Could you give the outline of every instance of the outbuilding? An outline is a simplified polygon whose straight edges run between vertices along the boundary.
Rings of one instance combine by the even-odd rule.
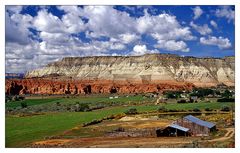
[[[177,124],[173,124],[169,125],[165,128],[162,130],[160,129],[156,130],[157,137],[168,136],[168,137],[171,136],[176,136],[174,137],[181,136],[188,136],[190,135],[189,130],[190,132],[190,129],[183,127]]]
[[[216,131],[216,124],[210,122],[204,121],[198,118],[191,115],[189,115],[184,117],[180,119],[179,119],[175,122],[176,124],[189,129],[190,134],[194,136],[207,136],[211,133],[210,132]]]

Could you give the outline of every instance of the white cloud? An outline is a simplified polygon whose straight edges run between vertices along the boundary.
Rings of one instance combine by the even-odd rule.
[[[11,8],[11,14],[6,11],[6,62],[7,70],[14,72],[29,70],[46,64],[66,56],[118,55],[129,52],[129,47],[134,46],[130,54],[135,55],[140,55],[146,53],[158,53],[159,49],[148,49],[146,45],[135,45],[143,42],[142,35],[146,35],[151,37],[156,40],[155,46],[158,48],[172,51],[190,51],[185,41],[193,40],[197,38],[193,36],[189,27],[180,24],[175,16],[166,13],[162,13],[154,16],[147,13],[147,8],[144,12],[144,15],[138,18],[132,17],[126,12],[122,12],[115,9],[111,6],[87,6],[83,7],[71,6],[60,6],[57,8],[65,12],[61,18],[54,15],[48,12],[46,6],[37,12],[37,16],[33,17],[29,15],[18,14],[22,9]],[[91,41],[85,41],[73,34],[77,34],[80,32],[84,32]],[[29,28],[36,30],[38,34],[34,35],[29,30]],[[102,35],[107,40],[100,41]],[[33,37],[37,37],[41,41],[36,41]],[[151,47],[155,47],[153,43]]]
[[[22,44],[25,44],[30,43],[31,39],[30,41],[29,35],[31,35],[31,34],[28,29],[28,28],[30,24],[31,17],[28,15],[14,15],[10,16],[10,15],[7,11],[5,15],[6,19],[5,26],[6,24],[5,38],[7,43],[10,42],[14,42]]]
[[[216,30],[218,27],[217,23],[215,21],[211,20],[210,23]]]
[[[127,34],[120,34],[119,37],[122,42],[126,44],[134,42],[139,39],[140,39],[140,36],[139,36],[135,34],[125,33]]]
[[[206,45],[212,45],[217,46],[221,49],[227,49],[231,48],[231,43],[229,39],[228,38],[224,38],[220,36],[221,37],[216,38],[218,37],[212,36],[207,37],[209,38],[201,37],[200,39],[200,43]]]
[[[50,13],[49,13],[45,10],[41,10],[37,13],[39,14],[34,18],[33,22],[33,26],[39,31],[42,31],[52,33],[63,33],[65,32],[65,28],[62,22],[58,17],[53,15]]]
[[[107,37],[117,37],[117,35],[125,33],[130,33],[134,32],[134,18],[131,18],[128,13],[115,10],[112,6],[86,6],[80,11],[81,15],[89,19],[88,23],[86,23],[86,25],[91,32],[89,36],[94,37],[106,36]]]
[[[222,7],[216,10],[215,15],[218,17],[222,17],[227,19],[228,21],[229,22],[235,19],[235,12],[232,8],[231,6],[222,6]]]
[[[6,10],[12,13],[20,13],[22,10],[23,6],[19,5],[8,5],[7,7],[6,5]]]
[[[154,47],[167,50],[172,51],[178,51],[189,52],[189,48],[188,48],[186,43],[183,41],[167,40],[160,40],[159,39],[158,44],[154,45]]]
[[[133,47],[133,51],[129,54],[134,55],[141,55],[149,53],[158,53],[160,52],[156,49],[152,50],[148,50],[146,45],[136,45]]]
[[[202,35],[206,35],[212,33],[212,30],[207,26],[209,25],[205,24],[202,26],[195,24],[191,21],[190,23],[190,27],[191,25],[193,29],[194,29]]]
[[[198,6],[194,8],[193,7],[194,16],[194,20],[198,19],[203,13],[202,9]]]

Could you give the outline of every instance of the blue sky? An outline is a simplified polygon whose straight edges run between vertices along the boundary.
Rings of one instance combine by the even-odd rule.
[[[234,6],[192,6],[187,6],[6,6],[6,13],[5,11],[6,20],[5,24],[6,28],[6,72],[23,72],[44,66],[50,62],[56,61],[64,57],[71,56],[109,56],[142,55],[148,53],[166,53],[177,54],[181,56],[212,57],[234,56],[235,52],[234,48],[235,42],[234,36],[235,22],[235,11]]]

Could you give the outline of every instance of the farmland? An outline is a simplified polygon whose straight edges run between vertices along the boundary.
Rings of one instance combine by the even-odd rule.
[[[203,111],[207,108],[213,111],[220,110],[223,106],[234,107],[234,103],[224,102],[210,102],[188,103],[181,104],[171,103],[161,104],[155,105],[154,102],[157,99],[151,98],[147,98],[141,95],[133,95],[128,97],[124,96],[113,99],[111,99],[107,96],[95,96],[71,97],[67,98],[63,97],[52,98],[52,97],[41,99],[42,98],[36,99],[26,99],[22,101],[12,102],[6,104],[6,110],[11,109],[11,112],[7,112],[6,119],[6,147],[23,147],[37,141],[43,140],[49,137],[59,135],[75,127],[94,120],[98,120],[111,115],[123,114],[131,108],[136,108],[137,112],[141,114],[151,113],[158,112],[159,107],[164,107],[167,112],[177,111],[190,113],[194,113],[193,109],[197,108]],[[83,112],[65,111],[61,111],[60,107],[65,107],[69,105],[74,107],[77,102],[79,104],[84,103],[89,105],[94,108],[96,105],[103,104],[104,106],[99,109]],[[39,112],[38,107],[45,108],[54,108],[59,107],[58,109],[53,109],[56,111],[49,111],[52,109],[47,109]],[[27,108],[21,108],[20,102],[24,102],[23,101],[27,103]],[[31,115],[22,116],[18,114],[30,114]],[[80,135],[84,133],[80,131]]]

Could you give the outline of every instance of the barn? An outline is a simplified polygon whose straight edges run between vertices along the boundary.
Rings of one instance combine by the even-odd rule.
[[[189,131],[190,131],[189,129],[176,124],[173,124],[169,125],[165,128],[162,130],[160,129],[156,130],[157,137],[168,136],[188,136],[190,135]]]
[[[207,136],[211,133],[210,132],[216,131],[216,124],[210,122],[204,121],[191,115],[189,115],[184,117],[180,119],[179,119],[174,123],[177,124],[183,127],[188,128],[191,135],[196,136]]]

